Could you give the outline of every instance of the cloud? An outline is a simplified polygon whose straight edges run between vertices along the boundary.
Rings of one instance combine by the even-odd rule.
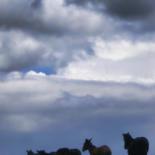
[[[85,38],[79,40],[79,38],[78,37],[73,40],[71,37],[64,37],[60,38],[54,37],[36,37],[26,33],[24,33],[20,31],[4,31],[0,32],[0,52],[1,50],[0,57],[0,72],[24,71],[25,71],[41,67],[46,69],[46,67],[54,71],[55,73],[59,67],[65,66],[77,56],[81,57],[85,54],[83,53],[87,53],[91,54],[91,48],[90,46],[91,42]],[[70,44],[67,43],[70,42]]]
[[[154,42],[146,40],[142,41],[137,40],[133,41],[131,41],[124,39],[120,38],[115,40],[110,40],[106,41],[101,39],[96,39],[92,44],[92,49],[94,53],[92,56],[88,55],[83,59],[76,59],[78,60],[72,62],[67,66],[58,70],[58,75],[61,76],[72,79],[94,80],[99,81],[97,80],[104,81],[110,81],[125,82],[129,81],[141,83],[141,82],[146,83],[154,83],[155,79],[155,73],[152,67],[154,63]]]
[[[151,144],[155,143],[154,139],[150,138],[152,137],[151,133],[154,129],[154,118],[154,101],[155,90],[154,86],[140,85],[132,83],[121,84],[117,83],[88,82],[80,81],[74,81],[48,76],[43,78],[41,77],[33,78],[23,75],[21,78],[5,80],[0,82],[0,94],[1,103],[0,104],[0,120],[1,124],[0,129],[0,134],[5,140],[0,145],[1,150],[6,154],[13,152],[17,154],[25,153],[26,148],[35,150],[40,149],[45,149],[49,151],[55,150],[59,147],[76,147],[81,148],[83,142],[86,137],[93,137],[93,142],[97,145],[106,144],[110,146],[114,153],[123,153],[124,149],[123,148],[121,135],[123,132],[130,131],[134,136],[145,136],[149,138]],[[153,153],[152,147],[150,147],[150,154],[152,155]],[[7,145],[11,149],[5,149]],[[14,140],[10,141],[11,136]]]
[[[33,2],[31,4],[32,7],[35,8],[40,8],[42,5],[42,0],[33,0]]]
[[[38,64],[39,61],[43,55],[42,50],[44,49],[44,45],[40,42],[26,34],[21,33],[16,31],[17,32],[13,32],[13,31],[8,33],[2,32],[1,31],[1,36],[0,40],[1,44],[0,49],[2,51],[0,55],[0,61],[1,59],[0,66],[0,70],[3,71],[7,71],[24,69],[24,68]]]
[[[83,1],[79,0],[66,0],[66,4],[68,5],[70,4],[74,4],[78,6],[83,6],[81,7],[92,9],[103,14],[103,15],[107,14],[108,15],[107,18],[112,18],[117,21],[119,21],[122,26],[123,31],[127,31],[133,35],[134,35],[135,32],[138,32],[140,36],[142,31],[144,33],[155,31],[154,30],[154,24],[155,26],[154,18],[153,18],[155,14],[153,6],[155,5],[154,1],[152,0],[136,0],[138,1],[129,0],[125,1],[121,0],[110,0],[112,1],[104,0],[94,0],[96,1],[88,0]],[[124,26],[125,28],[125,29],[123,28]]]
[[[31,70],[36,70],[39,72],[48,72],[45,70],[49,70],[48,74],[54,74],[68,78],[88,80],[99,80],[103,81],[107,80],[120,81],[127,81],[140,82],[142,81],[147,83],[154,82],[154,77],[155,73],[151,66],[155,65],[154,64],[154,39],[140,39],[132,40],[128,37],[121,38],[121,35],[117,37],[110,39],[106,39],[103,37],[91,37],[86,36],[82,38],[80,37],[75,37],[73,41],[72,36],[56,37],[38,37],[19,31],[11,31],[7,32],[5,31],[0,33],[1,34],[0,41],[0,50],[6,52],[1,52],[0,57],[0,64],[1,78],[3,75],[3,73],[8,73],[14,71],[20,71],[25,72]],[[146,64],[143,62],[149,62]]]
[[[107,8],[107,10],[108,12],[121,18],[134,20],[135,19],[141,19],[141,18],[143,19],[150,16],[154,11],[153,7],[154,3],[155,2],[151,0],[145,1],[147,0],[140,0],[136,1],[136,2],[131,0],[129,1],[130,0],[125,1],[121,0],[113,1],[115,0],[109,1],[106,0],[104,1]]]
[[[110,0],[112,1],[104,0],[99,1],[97,0],[94,1],[90,0],[83,0],[85,1],[79,0],[66,0],[66,4],[75,4],[81,6],[89,7],[90,6],[94,7],[100,11],[104,11],[103,14],[106,11],[111,14],[124,19],[139,19],[144,18],[151,15],[154,11],[153,9],[154,1],[150,0],[146,1],[147,0],[137,0],[136,2],[132,0],[122,1],[124,0]],[[102,10],[99,9],[102,8]],[[97,8],[95,7],[98,6]]]
[[[104,26],[108,28],[106,23],[101,16],[89,10],[82,9],[78,9],[73,6],[65,6],[62,0],[57,0],[59,1],[53,3],[52,1],[47,0],[39,2],[40,1],[26,1],[28,0],[21,1],[17,0],[11,1],[8,0],[4,2],[0,2],[0,35],[0,51],[2,51],[0,54],[0,72],[25,71],[29,70],[36,68],[48,68],[54,72],[52,73],[56,73],[58,68],[65,66],[76,57],[82,55],[86,53],[92,54],[91,44],[89,40],[93,36],[98,34],[102,31],[102,24],[105,22]],[[41,6],[38,8],[34,8],[30,6],[35,4]]]
[[[100,21],[101,18],[96,14],[88,10],[81,9],[79,10],[74,7],[68,7],[63,5],[63,0],[58,0],[58,1],[53,3],[53,2],[48,0],[40,1],[31,1],[33,0],[27,1],[26,0],[22,1],[16,0],[12,1],[8,0],[4,2],[2,0],[0,3],[0,15],[1,13],[0,20],[0,24],[1,28],[6,29],[16,29],[33,33],[52,34],[57,36],[58,35],[62,35],[70,33],[77,34],[81,31],[81,34],[85,33],[88,34],[97,33],[100,26],[101,20]],[[89,19],[88,16],[92,16]],[[10,4],[11,1],[11,6]],[[84,22],[79,22],[82,21]]]
[[[45,72],[56,74],[60,74],[61,71],[68,72],[66,67],[72,66],[72,64],[77,63],[77,60],[83,61],[94,54],[94,60],[96,56],[108,60],[121,60],[119,66],[123,65],[128,67],[128,63],[121,63],[123,59],[127,59],[137,57],[139,62],[139,54],[148,56],[148,51],[153,53],[154,49],[153,43],[154,39],[153,35],[151,41],[150,36],[143,36],[143,40],[136,37],[140,36],[135,33],[133,37],[129,37],[129,31],[135,32],[137,30],[139,31],[139,24],[144,25],[140,22],[124,22],[117,20],[111,15],[107,15],[104,10],[102,14],[89,8],[81,7],[80,8],[74,5],[65,5],[65,1],[61,0],[54,2],[48,0],[42,1],[25,1],[14,0],[14,1],[11,7],[8,0],[3,3],[3,8],[0,10],[4,17],[0,16],[1,29],[0,34],[0,51],[5,51],[0,53],[0,70],[1,74],[5,72],[19,71],[38,70],[45,70]],[[101,2],[94,1],[91,6],[88,4],[92,1],[73,1],[67,3],[77,3],[80,5],[87,5],[90,7],[103,4],[104,3],[111,3],[103,1]],[[30,6],[35,5],[40,5],[39,8],[34,8]],[[130,73],[127,76],[125,72],[125,77],[133,77]],[[19,6],[17,10],[15,6]],[[22,10],[26,9],[26,11]]]

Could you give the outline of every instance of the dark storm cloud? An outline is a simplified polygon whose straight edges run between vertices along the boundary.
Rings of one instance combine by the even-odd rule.
[[[154,4],[155,4],[153,0],[136,0],[138,1],[130,0],[125,0],[127,1],[121,0],[87,0],[66,0],[66,3],[69,4],[85,5],[86,7],[89,4],[93,4],[95,8],[95,5],[101,5],[103,9],[102,11],[104,11],[104,9],[108,12],[112,14],[113,15],[117,16],[121,18],[128,19],[135,19],[144,18],[150,15],[154,12]]]
[[[137,36],[141,35],[141,32],[145,33],[154,31],[155,23],[154,17],[155,15],[154,7],[155,5],[155,1],[153,0],[136,0],[138,1],[130,0],[105,0],[84,0],[86,1],[78,0],[66,0],[66,4],[74,4],[78,6],[87,7],[91,9],[93,8],[94,10],[103,14],[104,15],[108,15],[107,18],[110,17],[111,17],[115,20],[119,20],[118,21],[122,27],[122,31],[124,32],[128,32],[132,34],[137,32]]]
[[[0,24],[1,28],[6,29],[18,29],[20,28],[29,30],[30,28],[35,30],[40,29],[40,30],[42,29],[38,27],[37,24],[39,21],[39,20],[35,14],[34,16],[34,9],[32,9],[31,4],[32,1],[23,1],[21,2],[17,0],[14,0],[12,3],[12,4],[8,1],[2,2],[0,2]]]
[[[31,4],[32,7],[35,8],[40,8],[42,4],[42,0],[33,0],[33,2]]]
[[[154,14],[154,4],[155,4],[153,0],[136,0],[138,1],[128,0],[125,1],[121,0],[110,0],[112,1],[105,0],[104,3],[106,6],[107,11],[113,15],[114,15],[121,18],[126,19],[130,19],[132,20],[137,19],[141,19],[143,20],[148,17],[152,15],[153,12]]]
[[[94,1],[88,0],[65,0],[66,2],[66,4],[75,4],[80,6],[85,5],[83,6],[88,6],[86,5],[93,3],[91,4],[96,4],[98,2],[95,0]]]

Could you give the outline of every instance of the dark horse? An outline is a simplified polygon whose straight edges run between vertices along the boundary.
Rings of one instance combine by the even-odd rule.
[[[91,139],[86,139],[83,145],[82,151],[83,150],[84,151],[88,150],[90,154],[91,155],[112,155],[112,152],[110,148],[106,145],[100,146],[101,147],[96,147],[96,146],[92,144]]]
[[[148,140],[144,137],[142,137],[132,138],[132,137],[129,133],[125,133],[124,135],[123,133],[124,144],[124,148],[127,149],[128,153],[128,155],[147,155],[147,153],[149,149],[149,144]]]
[[[80,150],[76,149],[62,148],[61,148],[57,150],[56,155],[81,155],[81,154]]]
[[[62,148],[59,149],[55,152],[47,152],[44,150],[38,150],[37,153],[35,153],[31,150],[27,150],[26,153],[27,151],[27,155],[81,155],[81,151],[77,149]]]
[[[26,153],[27,151],[27,155],[37,155],[37,153],[35,153],[31,150],[27,150]]]
[[[56,152],[52,152],[48,153],[46,151],[42,150],[38,150],[37,153],[37,155],[56,155]]]
[[[58,149],[56,152],[52,152],[48,153],[46,151],[42,150],[37,151],[37,155],[81,155],[81,154],[80,150],[76,149],[62,148]],[[30,154],[28,155],[32,155],[34,154]]]

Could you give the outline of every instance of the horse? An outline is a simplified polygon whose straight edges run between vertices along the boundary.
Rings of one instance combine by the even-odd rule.
[[[27,155],[37,155],[37,153],[35,153],[31,150],[27,150],[26,153],[27,151]]]
[[[56,155],[69,155],[70,153],[69,149],[67,148],[61,148],[56,151]]]
[[[95,147],[97,146],[93,145],[91,141],[93,139],[85,139],[85,142],[84,142],[82,150],[83,152],[87,150],[89,151],[90,155],[112,155],[112,152],[110,148],[108,147],[110,146],[105,145],[99,146],[101,147]]]
[[[70,155],[81,155],[81,151],[78,149],[70,149]]]
[[[134,138],[129,134],[131,133],[125,133],[123,134],[124,144],[124,148],[128,151],[128,155],[147,155],[149,148],[149,142],[147,138],[143,137],[138,137]]]
[[[62,148],[61,148],[56,151],[56,155],[81,155],[81,154],[80,150],[76,149]]]
[[[56,155],[56,152],[52,152],[48,153],[46,151],[42,150],[38,150],[37,153],[37,155]]]

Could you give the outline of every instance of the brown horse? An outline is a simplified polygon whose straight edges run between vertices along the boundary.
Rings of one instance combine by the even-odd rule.
[[[83,145],[82,151],[83,150],[84,151],[88,150],[90,154],[91,155],[112,155],[112,151],[111,150],[107,145],[102,145],[104,146],[97,147],[94,145],[93,145],[91,141],[93,139],[86,139]]]

